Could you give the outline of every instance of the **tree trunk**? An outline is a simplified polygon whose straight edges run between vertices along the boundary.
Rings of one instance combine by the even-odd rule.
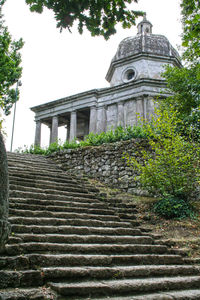
[[[8,189],[9,191],[8,184],[8,172],[7,157],[2,134],[0,133],[0,251],[2,250],[8,238],[8,237],[10,230],[10,225],[8,222],[8,211],[9,207],[8,196]]]

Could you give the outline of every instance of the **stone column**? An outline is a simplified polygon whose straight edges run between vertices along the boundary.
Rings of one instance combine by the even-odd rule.
[[[39,119],[37,122],[36,120],[36,125],[35,136],[35,140],[34,145],[36,146],[40,146],[41,142],[41,122]]]
[[[66,140],[69,141],[70,133],[70,122],[67,122],[66,127],[65,125],[66,131]]]
[[[71,113],[70,120],[70,133],[69,140],[72,141],[76,138],[77,130],[77,113],[76,111],[72,111]]]
[[[97,110],[96,106],[92,106],[90,109],[90,113],[89,128],[89,133],[92,133],[90,132],[96,133],[97,121]]]
[[[117,112],[118,110],[117,119],[117,126],[121,126],[124,127],[124,104],[123,102],[119,102],[117,105]]]
[[[53,143],[57,141],[58,137],[58,116],[54,116],[52,119],[51,135],[50,139],[51,143]]]
[[[99,107],[97,111],[97,127],[96,129],[97,133],[105,132],[107,127],[106,111],[106,107],[104,106],[100,107]]]

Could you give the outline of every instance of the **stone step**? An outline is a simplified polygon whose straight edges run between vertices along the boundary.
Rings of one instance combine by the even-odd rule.
[[[29,160],[38,161],[50,161],[50,162],[52,161],[48,158],[46,156],[37,154],[38,155],[27,153],[19,153],[7,151],[7,155],[8,159],[12,158],[18,160],[16,159],[22,160],[26,160],[31,161]]]
[[[80,181],[74,179],[69,176],[61,176],[61,175],[57,177],[58,176],[53,176],[49,175],[49,173],[44,175],[43,173],[43,175],[35,173],[35,175],[32,171],[32,173],[26,172],[10,172],[9,174],[9,178],[14,179],[12,178],[25,179],[25,180],[29,179],[39,181],[37,180],[46,181],[50,181],[55,183],[55,182],[67,184],[72,184],[72,183],[76,185],[76,184],[80,184]]]
[[[176,300],[200,300],[200,290],[198,289],[187,289],[189,290],[170,291],[146,294],[135,296],[122,296],[106,297],[106,296],[95,298],[93,296],[92,300],[107,300],[105,299],[112,300]],[[74,297],[70,297],[71,300],[81,300],[86,299],[85,297],[77,298],[77,296]],[[66,296],[65,299],[67,299]]]
[[[19,288],[14,289],[4,290],[0,290],[0,300],[45,300],[50,299],[57,300],[57,297],[55,293],[49,288],[43,287],[39,287],[41,288],[23,288],[17,289]]]
[[[13,159],[9,159],[8,162],[8,167],[12,170],[13,168],[20,169],[26,169],[31,168],[42,169],[40,168],[51,170],[58,170],[58,166],[57,168],[56,164],[50,164],[49,162],[45,162],[41,161],[40,162],[36,161],[21,161],[19,160],[17,161]]]
[[[83,254],[124,254],[122,255],[131,254],[169,254],[166,246],[161,245],[137,244],[129,244],[125,242],[123,245],[117,243],[118,241],[112,244],[101,244],[101,241],[97,241],[98,245],[95,241],[89,242],[89,244],[85,244],[85,242],[79,243],[81,244],[76,244],[76,240],[74,244],[64,244],[64,241],[40,242],[29,242],[25,241],[18,244],[6,245],[5,249],[4,254],[9,255],[17,255],[31,253],[58,253]],[[35,241],[34,237],[32,240]]]
[[[38,210],[39,211],[35,210],[36,211],[30,210],[14,209],[10,208],[9,210],[10,216],[33,217],[45,217],[60,218],[64,218],[68,220],[68,221],[71,219],[84,219],[89,221],[90,220],[112,221],[120,221],[119,217],[118,217],[114,215],[107,215],[79,213],[67,212],[63,210],[65,209],[61,209],[58,211],[55,210],[57,209],[47,210],[47,209],[42,211]]]
[[[76,207],[87,209],[107,209],[107,205],[104,203],[97,200],[97,202],[91,201],[93,202],[83,202],[73,201],[73,198],[71,201],[61,200],[44,200],[40,199],[18,198],[11,198],[10,196],[9,201],[9,203],[24,204],[28,204],[29,206],[30,202],[32,205],[54,206],[52,205],[59,206],[66,206],[69,208],[78,208]],[[114,211],[110,209],[108,209],[111,211]]]
[[[161,265],[157,266],[151,265],[145,266],[133,266],[95,267],[85,266],[79,267],[56,267],[42,268],[39,270],[32,270],[10,271],[6,270],[0,271],[0,288],[13,287],[23,287],[32,286],[36,285],[41,286],[50,280],[76,280],[85,279],[89,280],[94,279],[107,279],[114,278],[112,279],[129,278],[144,278],[152,276],[152,277],[169,276],[182,276],[199,275],[200,267],[196,267],[184,265]]]
[[[175,265],[183,265],[184,263],[183,259],[178,255],[157,254],[115,255],[106,255],[72,254],[46,254],[37,253],[33,254],[27,254],[16,256],[0,256],[0,270],[26,270],[30,269],[37,270],[43,267],[54,267],[85,266],[103,266],[130,265]]]
[[[138,279],[129,279],[123,280],[119,279],[115,280],[106,280],[100,282],[96,280],[83,282],[79,283],[63,283],[65,282],[57,283],[52,282],[48,285],[61,295],[64,296],[83,296],[102,295],[106,296],[113,295],[127,295],[130,293],[134,294],[139,293],[160,291],[160,290],[164,291],[175,290],[173,289],[181,290],[184,285],[184,289],[199,288],[200,284],[200,276],[194,276],[188,277],[182,276],[184,277],[168,277],[160,278]]]
[[[42,184],[42,185],[32,183],[32,187],[30,184],[28,186],[23,184],[22,181],[19,186],[19,183],[13,184],[12,181],[11,181],[9,186],[11,190],[26,191],[33,192],[50,193],[52,190],[54,194],[60,192],[58,193],[62,194],[66,192],[86,193],[90,193],[89,192],[86,188],[82,187],[78,187],[66,186],[58,187],[57,184],[52,184],[46,185]]]
[[[37,204],[37,205],[30,204],[18,203],[10,202],[9,207],[11,208],[10,209],[29,210],[35,211],[38,210],[43,211],[43,210],[47,211],[64,212],[71,212],[84,214],[86,213],[91,214],[104,215],[109,215],[113,214],[113,211],[109,209],[90,208],[76,207],[69,207],[68,208],[67,203],[61,203],[64,205],[47,205],[45,204],[41,205]],[[131,218],[136,218],[133,214],[133,217]]]
[[[71,178],[71,181],[75,181],[76,180],[72,178],[72,176],[58,169],[57,172],[47,171],[41,169],[39,173],[38,170],[31,169],[33,170],[25,170],[27,169],[18,170],[13,168],[12,170],[10,169],[9,168],[9,172],[12,176],[13,175],[20,177],[24,177],[31,178],[35,176],[38,178],[45,179],[47,178],[56,179],[56,181],[63,180],[70,181]],[[80,183],[80,180],[79,181]]]
[[[117,244],[148,244],[152,245],[153,244],[153,240],[151,237],[147,236],[133,236],[127,235],[129,236],[105,235],[96,235],[98,234],[93,235],[89,235],[61,234],[20,234],[16,235],[22,239],[24,243],[29,242],[57,243],[78,244],[87,244],[91,243],[92,244],[96,243]],[[162,245],[164,248],[162,249],[166,249],[166,246]]]
[[[24,197],[26,198],[20,197],[9,197],[9,201],[13,202],[14,203],[19,203],[26,200],[28,203],[32,203],[32,201],[51,201],[51,203],[53,203],[57,201],[61,201],[67,203],[65,204],[70,206],[71,203],[77,206],[86,207],[87,207],[87,203],[89,208],[90,205],[99,205],[99,204],[104,207],[107,205],[102,201],[97,199],[98,198],[93,199],[87,198],[86,197],[82,198],[65,196],[66,197],[55,195],[52,197],[49,196],[47,197],[44,196],[44,199],[39,197],[32,198]],[[48,199],[51,198],[53,199]]]
[[[75,219],[69,219],[58,217],[58,218],[51,216],[53,217],[29,217],[13,216],[9,217],[9,221],[11,224],[30,225],[48,225],[52,224],[52,226],[60,225],[77,226],[83,226],[104,227],[109,227],[113,228],[118,227],[128,228],[132,228],[131,224],[128,222],[123,222],[105,221],[90,219],[83,219],[79,218]]]
[[[138,236],[142,235],[141,231],[139,229],[129,228],[118,227],[112,228],[108,227],[76,226],[62,226],[54,225],[56,226],[51,225],[47,226],[43,225],[25,225],[16,224],[12,225],[11,226],[11,231],[15,233],[15,235],[19,233],[26,233],[45,234],[49,233],[54,234],[64,234],[62,233],[68,234],[72,234],[87,235],[91,234],[106,235],[128,235],[133,236],[137,235]]]
[[[20,175],[20,177],[10,174],[9,175],[9,180],[10,184],[20,185],[27,186],[39,187],[43,188],[44,186],[51,187],[57,187],[57,189],[68,188],[70,187],[75,188],[83,188],[83,186],[80,182],[72,180],[64,181],[65,182],[56,181],[55,179],[51,179],[51,177],[48,181],[48,179],[44,180],[43,179],[32,176],[32,178],[26,178],[26,176],[22,177]]]
[[[63,200],[70,197],[77,198],[95,199],[95,195],[87,193],[88,194],[82,193],[75,192],[77,193],[70,192],[64,191],[66,192],[59,192],[55,190],[47,193],[46,191],[42,192],[40,191],[36,192],[32,192],[16,190],[10,190],[9,195],[11,197],[30,198],[41,199],[45,200],[44,199],[52,200],[51,199]]]

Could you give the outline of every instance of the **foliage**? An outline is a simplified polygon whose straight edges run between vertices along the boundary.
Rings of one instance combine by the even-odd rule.
[[[193,136],[193,138],[200,141],[200,79],[200,64],[197,63],[185,68],[180,69],[176,67],[172,67],[168,66],[164,75],[167,81],[167,86],[169,90],[173,93],[173,96],[164,99],[165,108],[172,106],[177,110],[178,117],[183,121],[182,127],[182,132],[185,132],[185,128],[187,128],[189,134]]]
[[[57,27],[61,29],[66,28],[70,30],[76,20],[78,23],[78,30],[81,35],[85,26],[92,36],[97,36],[102,35],[107,40],[112,34],[116,33],[116,24],[121,23],[124,28],[129,28],[133,25],[135,25],[135,21],[136,17],[140,16],[144,13],[137,11],[130,10],[125,6],[133,2],[137,3],[139,0],[114,0],[110,1],[104,0],[81,0],[83,1],[69,0],[26,0],[26,2],[30,7],[30,11],[41,13],[45,7],[53,11],[57,22]]]
[[[60,141],[51,144],[48,148],[44,149],[43,149],[38,146],[33,146],[33,145],[29,148],[26,146],[24,146],[24,149],[18,148],[17,152],[29,153],[34,154],[39,154],[48,155],[54,152],[66,149],[73,149],[81,147],[92,146],[98,146],[105,143],[110,143],[123,140],[128,140],[132,138],[145,138],[146,136],[144,130],[139,126],[129,126],[125,128],[121,127],[123,126],[118,126],[114,131],[112,130],[106,131],[108,132],[103,132],[99,134],[95,134],[91,133],[87,136],[86,136],[84,141],[79,142],[75,140],[71,142],[67,141],[62,145],[61,145]]]
[[[151,122],[144,121],[144,128],[148,138],[151,151],[141,150],[141,154],[144,162],[138,161],[137,157],[127,157],[129,165],[138,170],[140,182],[151,194],[162,197],[169,195],[184,200],[189,200],[196,190],[200,175],[200,150],[199,145],[192,144],[177,132],[177,126],[179,126],[180,122],[177,118],[177,113],[174,111],[156,109],[155,114],[152,118]]]
[[[183,45],[185,48],[184,58],[185,58],[190,61],[196,61],[200,62],[199,60],[200,56],[200,1],[198,0],[182,0],[181,6],[182,10],[182,14],[183,34]]]
[[[159,215],[164,217],[168,219],[174,218],[178,218],[180,219],[193,216],[193,210],[190,204],[187,202],[179,198],[171,197],[173,196],[167,196],[169,197],[164,197],[164,198],[158,201],[154,204],[154,211]]]
[[[6,115],[8,115],[12,106],[16,100],[16,96],[15,91],[12,87],[19,79],[21,77],[22,69],[20,66],[21,60],[21,56],[19,52],[23,45],[22,39],[16,41],[12,40],[12,38],[7,28],[4,24],[3,17],[1,12],[2,8],[2,4],[0,4],[0,106],[4,111]]]

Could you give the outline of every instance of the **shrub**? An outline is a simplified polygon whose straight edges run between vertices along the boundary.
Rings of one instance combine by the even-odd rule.
[[[200,173],[200,151],[199,146],[192,143],[187,140],[177,132],[177,126],[179,122],[176,116],[176,112],[171,110],[171,111],[155,109],[155,115],[150,122],[144,121],[144,129],[148,138],[151,151],[141,150],[141,153],[133,157],[127,157],[129,165],[138,170],[140,183],[151,194],[158,196],[170,195],[178,199],[189,200],[193,196],[198,184]],[[142,156],[142,162],[137,159]]]
[[[159,215],[164,217],[168,219],[175,218],[183,218],[193,216],[193,214],[192,207],[189,205],[190,204],[182,199],[169,196],[170,197],[166,197],[160,200],[154,204],[154,211]]]
[[[65,149],[73,149],[81,147],[92,146],[97,146],[101,145],[105,143],[112,143],[117,141],[128,140],[134,138],[145,138],[146,136],[145,132],[143,128],[139,126],[129,126],[125,128],[121,127],[123,126],[119,126],[114,130],[110,130],[106,132],[103,132],[99,134],[90,133],[88,136],[86,136],[84,140],[79,142],[77,140],[71,141],[72,142],[67,141],[62,145],[60,141],[53,143],[48,147],[44,149],[38,146],[31,145],[29,149],[27,146],[24,146],[24,149],[20,148],[17,149],[17,152],[27,153],[38,154],[48,155],[54,152],[56,152]]]

